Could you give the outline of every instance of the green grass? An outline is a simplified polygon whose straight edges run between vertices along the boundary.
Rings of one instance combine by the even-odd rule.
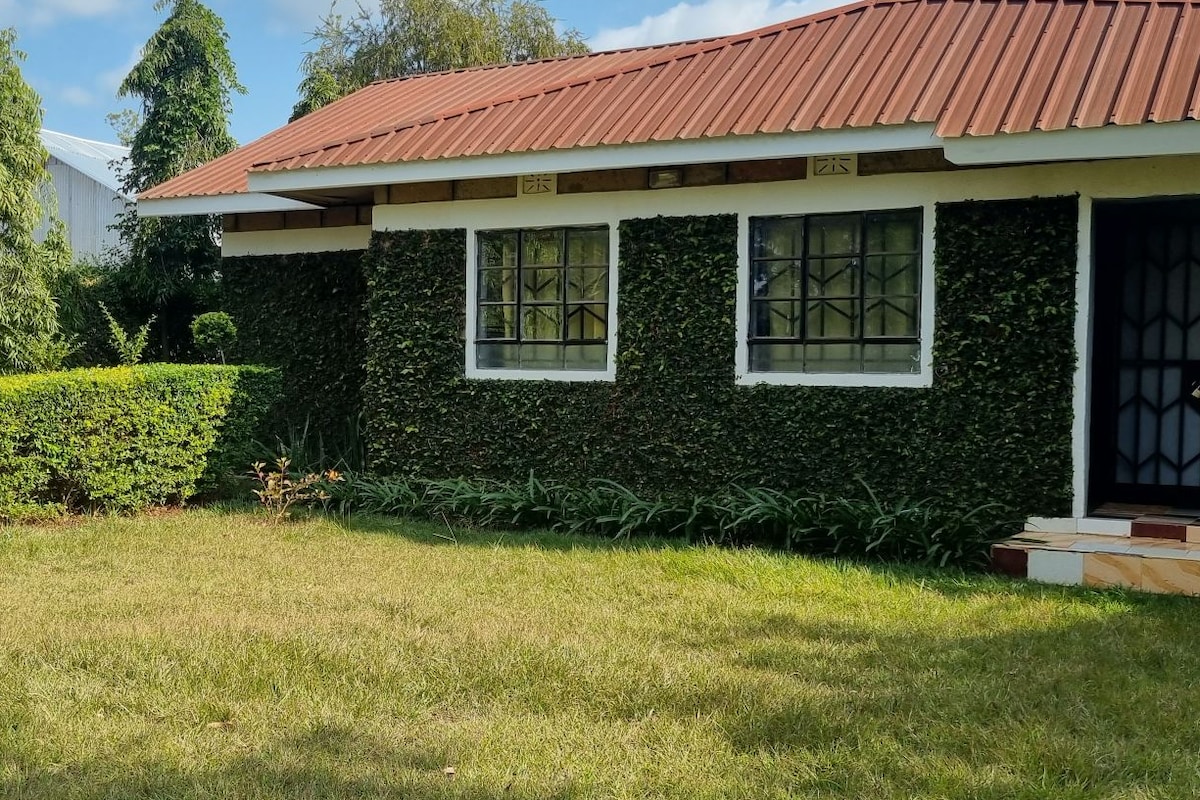
[[[446,528],[360,518],[348,527],[322,518],[272,528],[259,515],[208,511],[161,517],[92,520],[69,528],[0,528],[0,798],[36,798],[642,798],[1182,798],[1200,795],[1200,604],[1184,599],[1044,588],[984,577],[843,565],[767,553],[460,531],[451,542]]]

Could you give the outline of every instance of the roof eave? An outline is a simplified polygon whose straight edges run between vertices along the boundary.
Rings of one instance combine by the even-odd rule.
[[[320,206],[268,194],[252,193],[139,199],[137,203],[137,214],[144,217],[165,217],[216,214],[294,211],[320,209]]]
[[[251,171],[247,176],[250,190],[265,193],[311,191],[390,184],[503,177],[521,175],[783,158],[858,152],[877,152],[939,148],[942,143],[931,124],[911,124],[777,134],[735,135],[712,138],[603,146],[393,163]]]
[[[1200,154],[1200,121],[1189,120],[1180,122],[1134,124],[1060,130],[946,138],[943,145],[946,159],[955,164],[966,166],[1023,163],[1035,163]]]

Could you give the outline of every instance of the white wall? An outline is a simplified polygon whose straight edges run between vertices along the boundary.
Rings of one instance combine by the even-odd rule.
[[[222,238],[222,256],[227,257],[258,255],[285,255],[308,252],[326,252],[367,249],[372,231],[371,225],[341,227],[268,231],[256,232],[225,232]]]

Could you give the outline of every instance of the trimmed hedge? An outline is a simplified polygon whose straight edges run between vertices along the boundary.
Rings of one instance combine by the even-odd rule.
[[[944,507],[967,509],[998,501],[1025,515],[1068,515],[1070,498],[1074,293],[1077,199],[1066,197],[942,205],[937,208],[935,385],[925,389],[736,386],[734,366],[737,217],[727,216],[627,220],[621,223],[618,374],[616,384],[470,380],[464,379],[465,235],[464,230],[376,232],[365,263],[370,296],[370,326],[365,400],[372,469],[377,473],[428,478],[471,476],[514,482],[534,475],[574,485],[609,478],[647,497],[714,494],[731,484],[858,498],[869,485],[885,499],[931,498]]]
[[[350,251],[273,256],[249,256],[224,259],[222,270],[223,309],[232,317],[238,331],[237,362],[271,366],[281,370],[286,405],[280,408],[275,432],[308,426],[331,442],[346,437],[348,424],[360,415],[366,339],[366,287],[362,272],[363,251]]]
[[[131,511],[187,499],[201,489],[210,488],[224,475],[245,471],[256,453],[254,441],[266,414],[279,392],[278,375],[262,367],[148,365],[129,368],[87,369],[0,378],[0,519],[40,516],[68,510],[98,510]]]

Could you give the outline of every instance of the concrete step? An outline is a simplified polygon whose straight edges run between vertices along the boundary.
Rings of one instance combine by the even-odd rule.
[[[1143,534],[1126,537],[1104,535],[1028,532],[992,546],[992,564],[996,571],[1016,577],[1052,584],[1089,586],[1098,588],[1123,587],[1148,592],[1200,596],[1200,542],[1189,542],[1184,524],[1182,535],[1163,526],[1144,525],[1137,528]],[[1146,535],[1157,532],[1170,537]]]

